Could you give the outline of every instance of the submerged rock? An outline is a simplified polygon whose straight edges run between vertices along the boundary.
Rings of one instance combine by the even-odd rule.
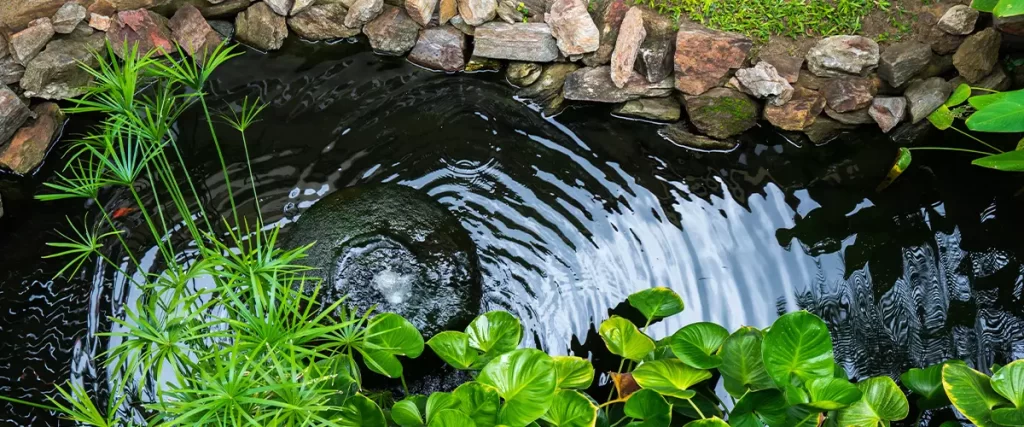
[[[348,10],[342,3],[327,3],[314,5],[287,19],[288,27],[297,34],[306,39],[314,41],[338,39],[356,36],[361,32],[360,28],[352,28],[345,26],[343,22]]]
[[[296,247],[314,243],[303,263],[317,269],[325,280],[318,298],[325,306],[347,296],[346,304],[363,312],[376,304],[376,312],[392,312],[403,316],[428,337],[445,330],[462,330],[480,310],[481,282],[475,246],[468,233],[446,208],[419,190],[394,184],[354,186],[330,194],[312,206],[288,229],[288,247]]]
[[[47,102],[37,105],[33,110],[36,118],[17,131],[9,143],[0,148],[0,166],[20,175],[26,175],[34,171],[44,160],[49,147],[63,124],[64,114],[56,103]]]
[[[543,67],[539,64],[528,62],[511,62],[506,70],[506,78],[510,84],[519,87],[524,87],[533,84],[540,77]]]
[[[658,134],[667,140],[679,146],[700,150],[713,151],[730,151],[738,146],[738,142],[733,140],[719,140],[700,135],[695,134],[690,131],[684,122],[681,121],[676,123],[663,127],[658,130]]]
[[[971,83],[979,81],[990,73],[998,61],[1001,36],[999,32],[991,28],[986,29],[968,37],[953,56],[953,64],[961,76]]]
[[[909,114],[914,124],[924,119],[930,114],[940,107],[947,99],[952,91],[952,89],[946,81],[938,77],[921,80],[916,80],[910,84],[904,94],[909,106]]]
[[[415,46],[420,28],[418,24],[401,8],[385,4],[381,14],[364,26],[363,31],[367,36],[373,49],[378,52],[393,55],[403,55]]]
[[[239,14],[235,19],[236,35],[237,39],[258,49],[269,51],[279,49],[283,46],[284,41],[288,34],[287,22],[285,17],[274,13],[265,3],[259,2]]]
[[[759,108],[757,102],[741,92],[727,88],[714,88],[701,95],[684,97],[684,102],[688,117],[695,127],[701,132],[714,138],[721,139],[728,138],[739,134],[755,126],[758,120]]]
[[[58,39],[52,42],[26,66],[21,82],[27,96],[56,100],[71,98],[83,95],[86,87],[92,82],[92,76],[81,67],[82,63],[91,67],[97,67],[99,63],[94,53],[104,56],[108,53],[104,48],[104,33],[96,33],[87,37]]]
[[[602,67],[587,67],[576,71],[569,75],[565,82],[563,93],[565,99],[585,101],[611,103],[617,103],[644,97],[658,97],[667,96],[672,93],[673,87],[671,79],[667,79],[657,83],[650,83],[642,76],[634,71],[630,75],[628,79],[621,88],[616,86],[612,79],[610,66]]]
[[[850,74],[862,75],[872,70],[879,64],[879,46],[875,41],[861,36],[843,35],[828,37],[820,41],[807,52],[806,59],[808,68],[813,74],[823,77],[839,77]]]
[[[818,116],[813,123],[804,129],[803,132],[813,144],[819,145],[827,143],[840,135],[845,131],[856,128],[854,126],[837,121],[825,116]]]
[[[428,28],[420,31],[418,40],[408,57],[409,61],[427,68],[450,72],[454,72],[463,68],[465,64],[465,35],[457,29],[450,26]]]
[[[517,96],[531,100],[541,106],[545,115],[554,115],[561,111],[564,103],[563,91],[563,87],[568,76],[580,67],[573,63],[556,63],[551,65],[546,66],[540,76],[535,83],[518,91]]]
[[[536,62],[550,62],[555,60],[559,53],[557,45],[547,24],[541,23],[527,23],[509,24],[502,22],[491,22],[478,27],[475,31],[473,56],[519,61]]]
[[[617,116],[642,119],[663,122],[673,122],[679,120],[681,113],[680,103],[673,97],[663,97],[661,98],[643,98],[626,102],[613,110],[613,114]]]
[[[751,40],[739,34],[713,30],[698,26],[692,26],[678,30],[674,60],[675,70],[675,86],[684,93],[690,95],[699,95],[718,85],[731,69],[741,67],[753,45]]]

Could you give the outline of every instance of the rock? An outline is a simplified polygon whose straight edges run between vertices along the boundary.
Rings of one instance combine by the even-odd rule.
[[[440,0],[439,15],[439,21],[441,26],[449,22],[450,19],[458,14],[458,0]]]
[[[739,89],[744,92],[755,97],[768,100],[768,102],[774,105],[781,105],[787,102],[792,96],[794,90],[790,83],[778,73],[774,66],[767,62],[762,61],[753,67],[737,70],[735,77],[739,85]]]
[[[34,20],[39,18],[52,16],[68,0],[0,0],[0,27],[5,32],[9,32],[22,29],[29,25]]]
[[[495,59],[471,56],[469,60],[462,71],[469,72],[500,72],[503,66],[502,61]]]
[[[829,79],[816,76],[808,71],[802,70],[799,75],[797,85],[804,87],[804,88],[819,91],[828,83]]]
[[[585,65],[593,67],[608,64],[614,49],[621,23],[630,7],[631,2],[624,0],[593,0],[589,2],[593,10],[591,17],[599,33],[599,45],[597,50],[584,56],[583,61]],[[661,81],[663,78],[654,81]]]
[[[804,57],[809,47],[805,41],[795,45],[792,39],[788,37],[778,36],[771,36],[767,45],[761,48],[758,53],[757,62],[766,62],[774,67],[779,75],[791,83],[797,83],[804,61]]]
[[[9,141],[12,136],[33,114],[19,97],[5,85],[0,85],[0,146]]]
[[[238,15],[235,20],[236,38],[240,41],[259,49],[267,51],[280,49],[288,33],[286,18],[273,12],[268,5],[259,1]]]
[[[1000,33],[990,27],[968,37],[953,56],[953,63],[958,72],[969,82],[976,82],[991,72],[998,60],[1001,38]]]
[[[113,50],[118,56],[123,58],[125,54],[124,49],[126,45],[129,50],[137,44],[139,53],[149,53],[154,56],[162,56],[176,51],[168,25],[168,20],[152,11],[140,9],[118,12],[114,17],[108,30],[107,36]]]
[[[688,116],[693,125],[701,132],[713,138],[722,139],[737,135],[755,126],[758,120],[759,106],[755,101],[746,95],[736,90],[727,88],[714,88],[701,95],[684,97],[684,104]]]
[[[25,65],[39,53],[46,45],[55,33],[54,29],[48,18],[42,18],[32,22],[31,26],[10,36],[8,41],[9,51],[12,57],[20,64]]]
[[[396,55],[403,55],[415,46],[420,28],[416,23],[403,9],[389,5],[384,5],[383,12],[376,18],[368,23],[363,29],[369,40],[372,48],[376,51],[387,54]]]
[[[661,98],[644,98],[628,101],[613,110],[613,115],[631,118],[635,118],[663,122],[673,122],[679,120],[681,113],[680,103],[673,97],[663,97]]]
[[[27,65],[21,83],[27,96],[56,100],[72,98],[85,94],[84,88],[92,82],[92,76],[81,68],[82,64],[92,67],[99,67],[94,51],[105,57],[107,51],[103,49],[105,42],[104,33],[96,33],[90,36],[79,38],[65,38],[52,41],[46,48]]]
[[[887,133],[900,123],[905,115],[907,103],[905,98],[901,97],[876,97],[868,111],[869,115],[879,126],[883,133]]]
[[[922,71],[918,73],[918,78],[924,79],[932,77],[941,76],[954,70],[952,59],[952,55],[933,55],[927,67],[925,67]]]
[[[215,32],[216,31],[222,38],[226,40],[230,40],[234,38],[235,34],[235,28],[233,23],[227,21],[217,20],[211,20],[207,22]]]
[[[53,29],[56,33],[65,34],[71,33],[79,23],[85,19],[87,15],[87,9],[83,6],[74,2],[67,2],[51,18]]]
[[[97,31],[92,28],[85,22],[81,22],[66,36],[71,37],[83,37],[91,35]]]
[[[225,0],[218,4],[209,4],[203,0],[187,0],[195,6],[200,9],[204,17],[211,19],[221,18],[222,19],[234,19],[238,14],[252,6],[252,0]]]
[[[658,129],[658,134],[667,140],[679,146],[700,150],[713,151],[729,151],[738,147],[738,142],[730,140],[719,140],[692,133],[687,127],[684,122],[677,122]]]
[[[474,56],[518,61],[539,62],[552,62],[558,57],[559,51],[556,43],[547,24],[541,23],[526,23],[512,24],[492,22],[481,26],[476,29],[474,40]]]
[[[869,78],[857,77],[847,77],[830,79],[822,88],[822,95],[825,97],[827,106],[835,111],[840,113],[863,109],[870,105],[877,92],[877,88]]]
[[[489,21],[493,20],[496,15],[497,8],[497,4],[496,0],[457,0],[459,14],[468,25],[474,26],[479,26]]]
[[[465,64],[465,52],[466,48],[465,35],[457,29],[451,26],[431,27],[420,31],[418,39],[408,58],[411,62],[430,69],[452,72],[461,70]]]
[[[967,37],[946,33],[935,26],[928,32],[927,41],[934,52],[938,55],[947,55],[955,52]]]
[[[618,103],[645,97],[659,97],[671,95],[673,87],[671,80],[667,79],[657,83],[651,83],[638,73],[633,72],[630,77],[622,88],[617,87],[612,81],[610,73],[610,67],[586,67],[578,70],[569,75],[565,81],[563,92],[564,99],[584,101],[610,103]]]
[[[475,27],[468,24],[463,20],[461,16],[455,14],[449,21],[452,25],[457,28],[461,31],[466,35],[471,36],[475,36]]]
[[[658,82],[672,75],[673,69],[673,58],[675,50],[676,36],[675,24],[672,20],[647,8],[642,8],[644,13],[643,20],[646,36],[640,47],[638,58],[636,62],[636,69],[647,78],[649,82]]]
[[[799,85],[794,88],[794,94],[792,100],[781,106],[768,105],[764,109],[763,117],[777,128],[792,131],[802,131],[809,127],[823,111],[826,102],[824,97],[817,91],[805,88]]]
[[[966,5],[958,5],[953,6],[942,15],[937,24],[937,27],[947,33],[957,35],[966,35],[971,34],[974,30],[976,21],[980,15],[978,11]]]
[[[943,79],[938,77],[921,80],[916,80],[910,83],[904,94],[906,98],[909,108],[909,113],[913,123],[916,123],[924,119],[946,101],[952,90],[949,84]]]
[[[382,13],[384,4],[383,0],[355,0],[349,9],[344,21],[344,25],[350,28],[358,28],[369,22]]]
[[[932,144],[938,138],[942,139],[941,132],[929,121],[921,121],[916,123],[905,122],[899,125],[889,133],[889,139],[897,146],[909,146],[921,144]]]
[[[675,78],[675,86],[684,93],[690,95],[699,95],[716,86],[731,69],[741,67],[752,46],[751,40],[739,34],[713,30],[697,26],[689,26],[678,30],[674,60]]]
[[[832,109],[826,104],[824,111],[827,116],[841,123],[851,125],[870,124],[875,122],[870,116],[867,108],[845,112],[838,112]]]
[[[580,0],[555,0],[545,18],[561,52],[566,56],[579,55],[596,51],[600,45],[600,32],[587,10],[587,2]]]
[[[1000,92],[1009,90],[1012,85],[1012,79],[1001,66],[996,66],[992,73],[978,81],[969,85],[980,90],[972,90],[972,96],[982,95],[996,91]],[[963,77],[957,76],[949,81],[950,88],[955,88],[961,84],[967,83]],[[979,89],[988,89],[989,91]]]
[[[1024,36],[1024,15],[1014,15],[1016,16],[1002,17],[994,17],[993,24],[996,29],[1002,32],[1013,35]]]
[[[611,78],[616,87],[622,88],[634,73],[634,65],[641,45],[647,34],[643,24],[643,14],[639,8],[633,7],[627,13],[620,27],[618,36],[611,60]]]
[[[407,13],[411,18],[422,26],[427,27],[437,6],[438,0],[405,0],[405,8]]]
[[[822,145],[834,139],[840,135],[845,131],[856,128],[854,126],[837,121],[825,116],[818,116],[813,123],[803,130],[803,132],[811,142],[817,145]]]
[[[294,16],[306,10],[315,4],[315,0],[295,0],[295,1],[289,13],[289,16]],[[329,4],[328,2],[323,4]]]
[[[407,319],[425,336],[429,337],[445,330],[462,330],[480,310],[481,279],[474,243],[457,219],[443,206],[421,191],[395,184],[352,186],[328,195],[303,213],[299,220],[290,226],[287,248],[312,245],[301,262],[326,274],[323,287],[317,297],[323,307],[345,298],[347,305],[362,312],[376,306],[375,312],[397,313]]]
[[[294,4],[294,0],[263,0],[270,8],[273,12],[281,16],[287,17],[289,15]]]
[[[223,38],[209,25],[198,9],[190,5],[186,5],[177,11],[169,22],[171,33],[176,43],[188,54],[198,58],[205,58],[206,54],[212,51],[223,42]]]
[[[543,67],[539,64],[528,62],[511,62],[506,70],[506,78],[510,84],[519,87],[524,87],[533,84],[540,77]]]
[[[564,103],[563,90],[564,84],[568,76],[580,67],[572,63],[556,63],[546,66],[540,76],[535,83],[518,91],[517,96],[534,101],[542,107],[544,114],[549,116],[556,114],[561,111]]]
[[[111,21],[111,16],[101,15],[94,13],[90,15],[88,25],[96,30],[105,32],[109,29]]]
[[[498,0],[497,14],[498,18],[507,23],[511,24],[519,22],[523,22],[524,15],[518,10],[515,2],[511,0]]]
[[[823,77],[839,77],[850,74],[863,75],[872,70],[879,64],[879,47],[876,42],[868,38],[860,36],[843,35],[828,37],[820,41],[807,52],[806,59],[808,68],[813,74]]]
[[[96,14],[108,16],[112,16],[118,11],[118,7],[112,3],[108,0],[95,0],[91,2],[86,2],[87,10],[88,14]]]
[[[287,19],[288,28],[303,38],[314,41],[338,39],[352,37],[361,33],[360,28],[350,28],[342,24],[348,11],[344,5],[339,3],[325,3],[314,5]]]
[[[12,56],[7,56],[0,58],[0,83],[7,85],[17,83],[21,80],[25,70],[25,67],[17,62]]]
[[[0,167],[6,168],[20,175],[26,175],[36,170],[45,158],[48,149],[64,122],[64,114],[56,103],[47,102],[38,105],[32,109],[37,117],[18,130],[8,144],[0,148]]]
[[[890,45],[881,55],[878,70],[879,76],[895,87],[900,87],[922,71],[928,66],[933,56],[931,46],[915,41],[908,41]]]

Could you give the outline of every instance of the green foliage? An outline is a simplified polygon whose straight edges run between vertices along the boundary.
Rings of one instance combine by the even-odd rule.
[[[997,17],[1009,17],[1024,14],[1024,0],[972,0],[971,7],[980,11],[992,13]]]
[[[556,387],[560,389],[585,389],[589,387],[593,381],[594,375],[594,369],[591,363],[585,359],[574,356],[554,356],[553,359],[555,366],[557,376]]]
[[[762,355],[767,372],[777,386],[782,387],[801,383],[817,377],[831,377],[834,370],[834,364],[832,340],[826,325],[820,318],[806,311],[800,311],[783,315],[775,322],[766,334],[762,346]]]
[[[904,394],[892,379],[887,377],[874,377],[857,384],[857,388],[863,393],[863,397],[849,407],[839,411],[838,417],[840,425],[862,427],[873,427],[880,424],[887,425],[892,421],[902,420],[909,415],[909,404]]]
[[[618,356],[634,361],[640,361],[655,348],[653,340],[640,331],[637,326],[624,318],[617,316],[613,316],[601,323],[599,333],[609,351]]]
[[[635,308],[643,314],[647,320],[648,324],[656,320],[678,314],[684,310],[684,304],[681,298],[674,292],[667,288],[661,287],[655,287],[640,291],[630,295],[628,299],[629,304]]]
[[[671,347],[674,354],[685,363],[697,369],[711,369],[719,367],[722,363],[722,357],[716,354],[729,335],[728,331],[722,326],[708,322],[699,322],[685,326],[672,335]]]
[[[711,378],[711,372],[694,368],[679,360],[670,359],[647,362],[639,366],[633,372],[633,377],[640,386],[646,389],[651,389],[666,396],[682,399],[691,399],[696,393],[689,389],[696,384]]]
[[[546,413],[551,405],[557,379],[553,361],[550,356],[538,350],[530,349],[520,349],[498,356],[484,367],[477,379],[481,383],[495,388],[503,401],[499,411],[499,423],[509,425],[525,425],[539,418]]]
[[[667,425],[671,419],[671,406],[661,394],[651,389],[642,389],[630,395],[624,406],[624,414],[629,417],[637,420],[650,422],[652,424],[661,423],[657,425]]]
[[[902,374],[900,379],[904,386],[919,396],[918,402],[918,406],[924,409],[933,409],[943,407],[949,405],[950,403],[943,389],[942,380],[942,370],[943,364],[936,364],[923,369],[913,368]]]

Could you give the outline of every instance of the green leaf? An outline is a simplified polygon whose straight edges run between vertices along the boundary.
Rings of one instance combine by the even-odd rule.
[[[876,188],[876,192],[880,192],[886,188],[900,176],[910,165],[912,161],[912,155],[910,151],[907,147],[900,147],[898,150],[897,155],[885,178],[882,180]]]
[[[696,393],[688,389],[694,385],[710,378],[712,374],[705,370],[696,369],[687,365],[681,361],[668,359],[656,361],[646,362],[635,369],[632,374],[634,379],[642,388],[651,389],[663,395],[686,399],[692,398]]]
[[[556,387],[562,389],[585,389],[589,387],[593,381],[594,375],[594,369],[590,361],[576,356],[554,356],[553,359],[555,366],[557,376]]]
[[[972,164],[988,168],[1004,171],[1012,171],[1017,172],[1024,171],[1024,151],[1011,151],[1005,153],[983,157],[974,160]]]
[[[390,378],[397,378],[402,376],[403,372],[403,367],[400,361],[391,353],[381,350],[370,350],[357,347],[357,351],[363,356],[363,361],[370,370],[379,374],[384,375]]]
[[[485,353],[489,353],[492,357],[515,350],[521,341],[522,329],[519,319],[507,312],[501,311],[491,311],[475,318],[465,331],[469,338],[469,345]]]
[[[890,377],[874,377],[857,384],[857,388],[863,393],[863,397],[851,406],[840,410],[838,414],[838,421],[841,426],[860,427],[874,427],[881,423],[888,426],[891,421],[903,420],[909,413],[909,404],[902,391]]]
[[[480,427],[490,427],[496,425],[498,420],[498,414],[500,403],[500,397],[498,391],[492,387],[474,381],[465,383],[456,388],[452,393],[459,402],[459,410],[466,414]]]
[[[973,0],[971,3],[971,7],[977,10],[984,12],[992,13],[1000,0]]]
[[[505,401],[499,412],[499,422],[508,425],[526,425],[544,415],[550,407],[557,379],[553,360],[546,354],[536,349],[519,349],[500,355],[485,366],[477,378],[478,382],[494,387]]]
[[[1005,426],[1020,426],[1024,425],[1024,409],[1014,408],[997,408],[992,411],[991,416],[992,420],[998,424]]]
[[[1008,102],[1020,104],[1024,104],[1024,90],[1015,90],[1017,91],[995,93],[983,95],[973,96],[969,98],[968,103],[977,110],[982,110],[993,104],[1001,102]]]
[[[1004,366],[995,373],[991,379],[992,388],[999,394],[1011,402],[1017,409],[1024,409],[1024,358],[1010,363]]]
[[[722,359],[722,363],[719,370],[722,375],[727,392],[734,397],[738,398],[747,392],[774,388],[775,386],[764,367],[761,351],[763,334],[759,329],[747,326],[740,328],[726,339],[719,353]]]
[[[581,393],[574,390],[559,390],[555,394],[549,410],[541,418],[552,426],[565,427],[591,427],[595,425],[598,415],[598,406]]]
[[[834,366],[833,377],[836,378],[845,379],[849,380],[848,375],[844,367],[839,363],[835,361]]]
[[[451,393],[445,392],[434,392],[428,397],[425,408],[425,411],[428,423],[440,412],[444,410],[454,409],[458,409],[460,405],[460,401]]]
[[[832,340],[826,325],[820,318],[806,311],[799,311],[786,314],[777,319],[766,334],[762,346],[762,356],[768,374],[778,386],[782,387],[791,384],[791,376],[804,381],[817,377],[833,376],[834,362]]]
[[[392,420],[401,427],[416,426],[422,426],[426,424],[426,407],[427,397],[422,395],[413,395],[394,404],[391,410]]]
[[[824,377],[820,378],[816,378],[806,382],[810,402],[806,404],[819,410],[832,411],[847,407],[861,399],[863,393],[856,386],[845,379],[830,377]]]
[[[1024,1],[1020,0],[1000,0],[992,12],[994,16],[1001,18],[1014,16],[1024,14]]]
[[[624,412],[626,416],[641,420],[656,419],[654,418],[670,420],[671,415],[671,407],[665,399],[656,391],[649,389],[642,389],[629,396],[624,407]]]
[[[443,360],[450,365],[460,370],[470,370],[477,361],[479,356],[478,352],[469,346],[469,336],[463,332],[453,331],[444,331],[431,338],[426,343],[432,350],[436,354]]]
[[[384,351],[393,355],[399,355],[411,358],[417,358],[424,350],[424,341],[422,336],[415,326],[403,317],[393,313],[383,313],[374,317],[366,331],[367,333],[366,347],[370,349]]]
[[[950,96],[944,104],[947,107],[954,107],[959,105],[967,101],[970,96],[972,92],[970,85],[963,83],[956,87]]]
[[[729,417],[732,427],[760,427],[765,425],[774,426],[784,424],[787,418],[787,409],[788,405],[784,396],[779,390],[769,389],[770,390],[754,391],[746,394],[737,401]]]
[[[717,417],[711,417],[709,418],[692,421],[684,425],[684,427],[729,427],[729,424]]]
[[[722,364],[722,358],[716,353],[729,335],[728,331],[722,326],[709,322],[699,322],[685,326],[672,335],[671,346],[674,354],[681,360],[691,366],[700,369],[711,369],[716,368]]]
[[[942,105],[926,117],[938,130],[947,130],[954,124],[955,117],[946,105]]]
[[[992,132],[1005,133],[1024,132],[1024,104],[1016,102],[1006,101],[999,101],[979,109],[968,118],[965,123],[970,130],[982,132]]]
[[[380,407],[370,399],[361,394],[356,394],[347,400],[346,404],[342,409],[337,420],[338,425],[348,427],[386,427],[386,421],[383,413]]]
[[[477,427],[477,424],[467,415],[457,410],[452,409],[440,410],[434,417],[432,417],[428,425],[430,427]]]
[[[639,362],[655,348],[653,341],[639,330],[633,323],[619,316],[613,316],[601,323],[599,333],[608,349],[614,354],[624,358]]]
[[[922,409],[934,409],[949,405],[950,403],[943,389],[942,382],[942,368],[943,364],[936,364],[923,369],[913,368],[902,374],[900,378],[903,385],[919,396],[918,405]]]
[[[990,377],[969,367],[961,361],[950,361],[943,366],[942,375],[943,387],[951,402],[962,414],[979,427],[987,427],[997,425],[991,418],[991,410],[998,405],[1010,404],[993,389]]]
[[[684,310],[684,304],[681,298],[675,292],[668,288],[662,287],[655,287],[636,292],[628,297],[628,303],[643,314],[648,322],[680,313]]]
[[[663,360],[664,359],[676,358],[671,348],[671,341],[672,337],[669,336],[655,342],[655,349],[644,358],[643,361]]]

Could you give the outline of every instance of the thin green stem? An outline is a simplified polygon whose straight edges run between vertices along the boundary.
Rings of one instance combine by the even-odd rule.
[[[234,197],[227,166],[213,123],[209,109],[205,100],[205,94],[200,93],[198,96],[203,110],[204,116],[208,124],[212,139],[220,161],[225,181],[229,201],[230,201],[232,212],[234,219],[235,226],[240,226],[237,209]]]
[[[701,418],[702,419],[706,419],[705,415],[703,413],[699,408],[692,400],[693,399],[685,399],[697,413]]]
[[[246,161],[247,169],[249,173],[250,181],[250,186],[253,192],[254,202],[259,222],[259,228],[263,226],[263,221],[259,198],[253,172],[247,143],[246,132],[244,131],[240,131],[242,139],[242,144],[244,151]]]
[[[1004,153],[1004,151],[966,132],[961,130],[954,126],[949,127],[959,133],[999,153]]]
[[[0,394],[0,400],[8,401],[14,403],[33,407],[48,410],[54,412],[61,412],[58,408],[51,406],[27,401],[6,396]]]
[[[105,209],[101,208],[99,209],[107,223],[111,227],[128,256],[128,257],[139,271],[143,270],[140,264],[126,242],[118,231],[117,226],[108,214]],[[94,203],[98,206],[102,206],[97,198],[93,198]]]
[[[952,147],[913,147],[908,150],[915,151],[952,151],[969,153],[981,155],[986,156],[994,155],[994,153],[990,153],[976,150],[967,149]]]
[[[403,390],[406,396],[410,395],[406,382],[404,374],[404,372],[400,377]]]
[[[163,256],[166,263],[170,265],[174,263],[174,254],[167,249],[164,244],[163,236],[159,234],[155,227],[155,223],[148,213],[137,191],[130,185],[128,187],[140,210],[148,227],[153,235],[156,245]]]

